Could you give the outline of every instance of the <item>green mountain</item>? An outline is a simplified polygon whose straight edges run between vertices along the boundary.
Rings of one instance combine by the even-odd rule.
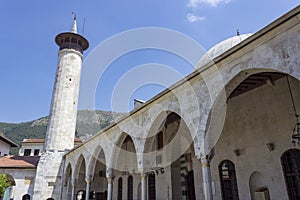
[[[77,115],[76,136],[80,137],[83,141],[86,140],[97,133],[104,128],[113,123],[117,120],[126,115],[123,113],[119,113],[108,111],[103,111],[95,110],[97,111],[85,110],[80,110]],[[0,122],[0,131],[3,135],[20,145],[24,139],[35,138],[40,139],[45,138],[45,134],[47,129],[48,116],[39,119],[27,122],[19,123],[8,123]],[[17,154],[19,148],[11,148],[11,154]]]

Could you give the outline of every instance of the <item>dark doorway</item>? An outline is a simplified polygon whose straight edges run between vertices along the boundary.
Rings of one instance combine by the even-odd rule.
[[[195,190],[194,183],[194,175],[193,170],[191,171],[189,171],[187,177],[188,194],[188,199],[191,200],[196,200]]]
[[[281,159],[282,167],[285,179],[286,186],[289,198],[289,200],[299,200],[300,198],[300,150],[298,149],[290,149],[285,152],[281,157]]]
[[[154,173],[150,173],[148,177],[148,194],[149,200],[155,200],[156,198],[156,190],[155,175]]]

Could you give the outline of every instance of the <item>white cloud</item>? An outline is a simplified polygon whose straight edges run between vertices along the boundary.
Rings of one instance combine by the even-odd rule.
[[[200,21],[204,21],[205,19],[205,17],[199,16],[194,15],[193,13],[188,13],[186,16],[187,20],[192,23]]]
[[[220,4],[226,4],[232,1],[233,0],[189,0],[188,7],[196,8],[201,4],[207,4],[211,6],[216,7]]]

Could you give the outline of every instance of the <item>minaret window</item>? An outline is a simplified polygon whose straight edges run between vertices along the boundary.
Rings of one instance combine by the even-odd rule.
[[[73,39],[72,37],[71,42],[77,44],[77,41],[74,37]]]
[[[65,40],[65,42],[70,42],[70,38],[68,37],[66,37]]]

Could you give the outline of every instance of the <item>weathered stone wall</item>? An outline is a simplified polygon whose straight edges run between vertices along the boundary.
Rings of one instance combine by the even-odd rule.
[[[75,130],[77,113],[78,99],[79,88],[81,68],[82,64],[82,54],[77,51],[70,49],[64,49],[58,52],[58,63],[54,87],[52,96],[52,100],[50,112],[50,118],[48,124],[45,142],[45,150],[59,150],[72,149],[74,145]]]
[[[215,194],[215,199],[221,199],[221,195],[219,173],[218,167],[221,161],[228,159],[232,161],[235,165],[240,200],[250,200],[250,178],[252,174],[256,172],[260,174],[262,181],[257,184],[261,187],[268,187],[272,199],[288,199],[280,159],[281,155],[287,150],[293,147],[291,141],[291,137],[292,131],[296,122],[293,111],[290,95],[288,89],[286,78],[285,77],[276,81],[274,86],[270,85],[266,85],[228,100],[228,104],[225,125],[220,138],[214,149],[215,155],[211,162],[213,181],[216,189]],[[290,80],[292,87],[295,101],[298,111],[300,108],[300,82],[295,79]],[[273,143],[275,148],[273,151],[269,150],[266,145],[268,143]],[[240,156],[235,155],[234,150],[240,150]]]
[[[80,77],[82,62],[82,54],[76,50],[70,49],[64,49],[59,51],[58,56],[58,63],[54,87],[52,97],[52,101],[50,111],[50,118],[48,124],[45,141],[44,152],[41,156],[38,166],[36,176],[33,199],[46,199],[51,197],[55,199],[61,199],[62,187],[63,187],[62,182],[63,171],[65,167],[62,158],[66,150],[71,150],[74,146],[74,141],[77,112]]]

